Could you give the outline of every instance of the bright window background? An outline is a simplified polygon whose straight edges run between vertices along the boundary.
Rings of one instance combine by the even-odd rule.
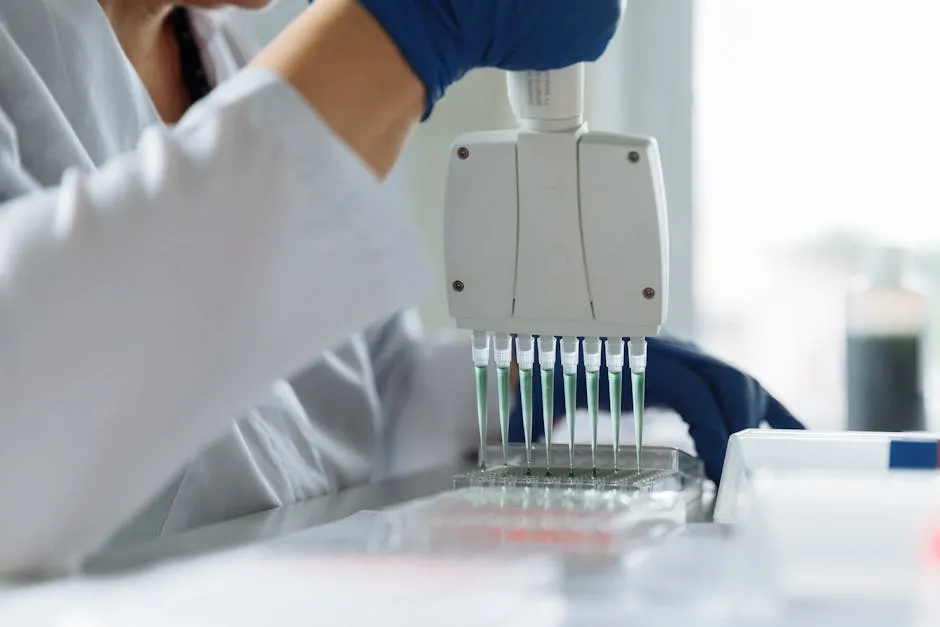
[[[900,244],[918,251],[935,293],[940,293],[935,252],[940,248],[940,4],[934,0],[710,0],[696,3],[698,25],[696,58],[697,168],[695,288],[697,337],[704,347],[750,371],[813,428],[844,427],[843,370],[843,303],[847,280],[857,268],[857,253],[868,242]],[[940,361],[936,341],[929,354],[932,365]],[[931,324],[940,322],[940,310]]]

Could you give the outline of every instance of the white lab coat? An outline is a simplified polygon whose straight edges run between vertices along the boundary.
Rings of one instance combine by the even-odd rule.
[[[11,0],[0,8],[0,572],[45,571],[74,567],[130,520],[123,536],[132,539],[172,532],[311,497],[336,489],[451,459],[476,443],[472,380],[465,341],[424,339],[412,314],[391,315],[416,302],[427,275],[418,237],[404,210],[392,204],[379,183],[284,82],[260,70],[236,71],[241,62],[234,37],[209,14],[196,15],[208,62],[223,84],[173,129],[162,128],[149,97],[122,53],[96,0]],[[273,378],[299,372],[292,385]]]

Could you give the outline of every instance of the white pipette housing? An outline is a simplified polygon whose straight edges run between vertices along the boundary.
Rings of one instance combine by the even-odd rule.
[[[471,330],[564,337],[620,338],[658,336],[667,312],[668,282],[668,245],[665,189],[658,147],[654,139],[604,132],[589,132],[584,119],[584,65],[554,71],[510,73],[508,80],[509,99],[518,120],[518,129],[467,134],[453,144],[446,188],[444,226],[445,268],[450,312],[459,328]]]

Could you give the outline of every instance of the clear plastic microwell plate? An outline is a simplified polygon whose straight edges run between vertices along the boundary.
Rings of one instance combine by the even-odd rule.
[[[507,459],[503,459],[501,446],[489,447],[487,458],[492,461],[485,470],[478,469],[455,477],[453,487],[529,487],[586,489],[627,492],[646,491],[664,491],[687,492],[700,500],[704,475],[702,463],[697,459],[675,448],[643,446],[639,469],[636,462],[636,447],[621,445],[618,457],[619,466],[615,467],[612,446],[599,446],[597,450],[597,468],[595,473],[590,445],[576,445],[574,449],[574,470],[570,469],[568,444],[552,446],[548,465],[545,446],[533,446],[531,466],[526,464],[524,445],[510,445],[507,455]]]
[[[384,529],[374,539],[373,548],[386,551],[470,552],[475,554],[493,550],[517,549],[524,552],[615,553],[644,539],[658,538],[679,527],[686,520],[686,504],[677,493],[633,493],[537,488],[478,487],[461,489],[418,501],[386,512]]]

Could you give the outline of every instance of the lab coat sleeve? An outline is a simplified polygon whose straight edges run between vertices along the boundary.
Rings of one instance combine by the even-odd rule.
[[[136,512],[186,463],[276,379],[298,370],[325,349],[419,298],[426,272],[419,238],[401,208],[388,203],[381,185],[285,82],[254,68],[241,73],[192,110],[175,129],[152,128],[144,134],[137,149],[93,173],[67,172],[58,188],[35,191],[0,204],[0,572],[11,574],[59,572],[75,566]],[[16,148],[7,146],[0,177],[18,177],[10,160]]]
[[[447,330],[431,334],[424,334],[418,312],[408,309],[389,321],[370,330],[368,336],[375,378],[385,423],[386,464],[380,465],[380,474],[395,476],[457,463],[463,456],[476,455],[479,442],[475,385],[469,338],[464,332]],[[498,437],[499,430],[495,378],[490,372],[488,391],[488,429],[490,439]]]

